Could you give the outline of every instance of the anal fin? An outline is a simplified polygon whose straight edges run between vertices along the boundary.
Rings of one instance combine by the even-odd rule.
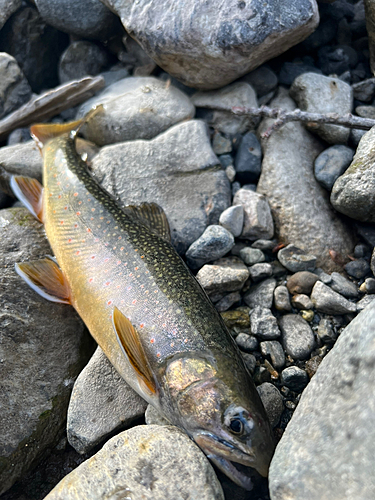
[[[42,199],[43,191],[43,187],[37,179],[21,176],[11,176],[10,185],[15,195],[25,206],[33,216],[41,222],[43,222],[43,203]]]
[[[157,391],[156,383],[151,369],[149,364],[138,333],[131,323],[128,318],[115,307],[113,313],[113,326],[120,346],[128,358],[137,375],[139,381],[143,385],[154,395]]]
[[[50,301],[70,304],[70,289],[61,270],[54,260],[46,258],[37,261],[33,261],[15,264],[15,269],[21,278],[22,277],[27,284],[40,295]]]

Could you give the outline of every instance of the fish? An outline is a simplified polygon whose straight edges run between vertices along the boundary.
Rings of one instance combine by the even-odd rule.
[[[15,271],[38,293],[47,300],[73,305],[90,332],[116,370],[136,392],[159,411],[170,423],[179,427],[198,445],[211,461],[235,483],[248,490],[252,490],[254,474],[267,475],[275,445],[271,428],[265,410],[238,348],[219,314],[190,270],[171,244],[169,223],[163,209],[155,203],[122,206],[97,182],[76,150],[75,142],[80,127],[90,119],[90,113],[84,119],[65,124],[39,124],[31,127],[31,133],[43,155],[43,186],[35,179],[19,176],[11,177],[11,186],[16,196],[44,226],[53,254],[40,260],[15,264]]]

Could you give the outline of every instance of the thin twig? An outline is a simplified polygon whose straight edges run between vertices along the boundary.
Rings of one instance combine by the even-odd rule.
[[[235,115],[241,116],[243,115],[255,117],[265,117],[275,119],[275,122],[262,134],[262,138],[269,138],[272,133],[277,130],[290,121],[297,121],[306,122],[310,124],[314,123],[331,124],[343,126],[350,128],[365,130],[370,130],[375,124],[375,119],[358,117],[351,114],[344,115],[340,115],[336,113],[330,113],[324,114],[307,112],[297,109],[290,111],[284,109],[274,108],[263,106],[259,108],[235,107],[230,108],[225,106],[215,105],[210,106],[206,105],[207,108],[231,112]]]
[[[95,77],[88,77],[64,84],[46,92],[39,96],[33,98],[21,107],[1,120],[0,121],[0,140],[5,139],[10,132],[17,128],[27,126],[38,121],[42,121],[52,117],[67,109],[71,108],[93,96],[99,90],[103,88],[105,83],[103,77],[99,76]]]

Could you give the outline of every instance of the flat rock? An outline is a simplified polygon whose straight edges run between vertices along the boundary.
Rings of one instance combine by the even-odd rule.
[[[273,278],[269,278],[256,285],[252,286],[249,291],[245,294],[244,298],[244,302],[251,308],[258,306],[270,309],[272,307],[273,299],[273,294],[276,287],[276,280]]]
[[[372,145],[375,139],[375,127],[374,127],[365,134],[360,141],[355,155],[351,164],[344,174],[337,179],[333,187],[331,195],[331,202],[336,210],[359,221],[375,223],[375,153],[373,150]]]
[[[114,83],[87,101],[79,108],[78,117],[85,116],[92,107],[103,104],[104,108],[90,119],[82,130],[84,137],[100,146],[126,141],[132,141],[138,139],[151,139],[177,123],[192,118],[195,113],[195,109],[188,96],[172,85],[167,85],[163,81],[153,77],[128,77]]]
[[[67,421],[67,434],[68,440],[72,447],[80,453],[87,453],[95,446],[105,440],[110,434],[128,427],[135,420],[143,416],[146,410],[147,404],[120,376],[112,366],[101,349],[97,346],[97,350],[87,365],[78,377],[74,385],[69,405]]]
[[[22,105],[30,99],[32,94],[31,88],[25,76],[14,57],[4,52],[0,52],[0,93],[1,97],[0,108],[0,118],[1,118],[10,113]],[[0,15],[0,25],[1,23],[1,13]]]
[[[257,263],[263,262],[265,260],[265,256],[262,250],[261,250],[257,248],[245,247],[241,249],[239,253],[241,258],[247,265],[251,266]]]
[[[337,292],[333,291],[330,287],[319,281],[318,280],[316,284],[315,284],[311,294],[311,299],[317,311],[322,313],[338,315],[351,313],[356,312],[356,304],[349,301]]]
[[[313,162],[322,149],[321,144],[299,123],[289,123],[271,135],[269,139],[262,141],[263,153],[262,171],[257,188],[258,192],[266,195],[270,205],[276,229],[276,234],[280,241],[286,244],[291,243],[318,257],[316,265],[327,271],[338,270],[338,266],[331,259],[329,250],[334,250],[345,257],[354,249],[354,239],[349,229],[337,216],[329,201],[327,192],[319,185],[313,174]],[[284,91],[280,91],[279,96],[271,102],[270,106],[293,110],[295,105]],[[264,132],[271,124],[272,120],[266,119],[260,126],[260,132]],[[319,209],[317,209],[317,200],[319,200]],[[299,144],[297,149],[294,144]]]
[[[266,278],[272,277],[273,271],[272,264],[264,262],[262,263],[257,263],[253,265],[248,268],[249,270],[250,278],[251,278],[253,282],[258,282]]]
[[[375,440],[375,400],[373,396],[375,380],[375,344],[374,340],[375,306],[374,303],[356,317],[342,332],[334,347],[322,361],[316,373],[302,395],[300,402],[278,445],[270,467],[269,480],[271,498],[275,500],[297,500],[304,498],[311,500],[333,500],[372,499],[375,494],[375,471],[373,465],[373,444]]]
[[[262,239],[269,239],[273,237],[274,231],[273,221],[269,204],[266,197],[251,190],[241,188],[236,193],[233,200],[234,205],[241,204],[244,209],[244,220],[243,229],[241,234],[241,238],[252,240]]]
[[[309,295],[311,293],[312,289],[319,277],[315,274],[311,272],[307,271],[299,271],[290,276],[287,281],[287,288],[292,295],[297,294],[305,294]]]
[[[245,282],[249,276],[249,272],[247,268],[240,259],[233,257],[218,259],[211,265],[204,265],[198,272],[196,276],[197,279],[201,285],[209,295],[217,293],[238,291],[241,290]]]
[[[44,500],[93,500],[129,498],[152,500],[198,499],[207,500],[224,500],[224,496],[219,482],[209,461],[187,435],[174,426],[148,425],[134,427],[116,436],[106,443],[100,451],[69,474],[46,496]]]
[[[332,282],[330,283],[330,287],[335,291],[347,298],[355,298],[359,296],[358,288],[355,284],[343,276],[336,272],[331,273]]]
[[[230,204],[230,184],[211,147],[205,124],[200,121],[192,120],[175,126],[151,141],[140,140],[104,147],[93,160],[92,167],[97,176],[101,179],[103,187],[113,194],[124,204],[138,204],[142,202],[156,202],[164,209],[169,221],[173,244],[179,253],[183,253],[204,231],[208,225],[217,224],[220,215]]]
[[[354,151],[346,146],[342,145],[335,145],[322,152],[316,159],[314,165],[314,172],[315,176],[322,186],[330,192],[334,184],[334,183],[340,175],[342,175],[349,166],[353,158]]]
[[[0,257],[0,304],[2,327],[2,340],[0,346],[0,429],[7,429],[0,436],[0,494],[4,492],[42,458],[46,450],[56,445],[63,435],[70,394],[74,381],[92,353],[93,343],[84,325],[72,307],[47,301],[34,292],[15,272],[13,263],[42,258],[52,253],[42,227],[24,208],[0,210],[0,234],[2,250]]]
[[[292,0],[280,3],[272,1],[267,3],[251,0],[243,4],[233,0],[221,4],[211,1],[199,5],[192,0],[179,4],[172,4],[165,0],[159,0],[151,3],[145,0],[134,3],[129,3],[122,0],[105,0],[106,4],[119,16],[127,32],[136,39],[157,64],[170,74],[191,87],[205,89],[219,88],[247,73],[306,38],[316,27],[319,21],[317,5],[315,1],[305,0]]]
[[[312,270],[315,268],[315,264],[317,259],[315,255],[308,254],[300,248],[290,243],[289,245],[279,250],[278,255],[278,259],[285,268],[294,273],[303,271]]]
[[[361,279],[365,277],[371,273],[371,269],[369,264],[366,259],[360,258],[362,259],[358,259],[348,262],[344,267],[344,268],[348,275],[353,277],[357,279]]]
[[[282,341],[286,353],[296,360],[302,360],[307,358],[315,347],[315,342],[314,335],[310,326],[301,316],[294,314],[287,314],[280,318],[279,323],[282,334]]]
[[[305,73],[295,79],[290,90],[290,95],[297,103],[302,111],[321,113],[337,113],[340,115],[346,115],[352,111],[353,101],[353,94],[351,86],[337,78],[332,78],[314,73]],[[330,124],[315,125],[311,127],[305,125],[330,144],[339,144],[346,143],[349,137],[350,132],[349,128]]]
[[[109,63],[109,57],[105,50],[101,47],[92,42],[79,40],[70,44],[61,56],[59,64],[59,79],[61,84],[71,80],[80,79],[88,75],[94,76],[100,73]]]
[[[262,340],[271,340],[280,337],[280,330],[277,323],[276,319],[269,308],[263,307],[256,305],[250,313],[250,320],[251,332]]]
[[[227,254],[230,251],[234,244],[234,238],[232,234],[222,226],[216,225],[210,225],[205,230],[203,234],[194,242],[190,245],[186,252],[187,265],[193,269],[198,269],[206,263],[220,258]]]

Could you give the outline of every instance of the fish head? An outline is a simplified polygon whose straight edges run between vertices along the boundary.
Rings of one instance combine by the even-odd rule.
[[[178,413],[179,425],[189,434],[215,465],[237,484],[248,490],[252,490],[252,477],[258,473],[266,478],[275,446],[272,433],[268,419],[257,391],[245,367],[241,366],[241,362],[235,362],[223,374],[221,368],[213,368],[212,364],[207,363],[202,359],[197,364],[197,360],[184,360],[184,370],[180,370],[178,382],[179,388],[178,394],[174,394],[175,403]]]

